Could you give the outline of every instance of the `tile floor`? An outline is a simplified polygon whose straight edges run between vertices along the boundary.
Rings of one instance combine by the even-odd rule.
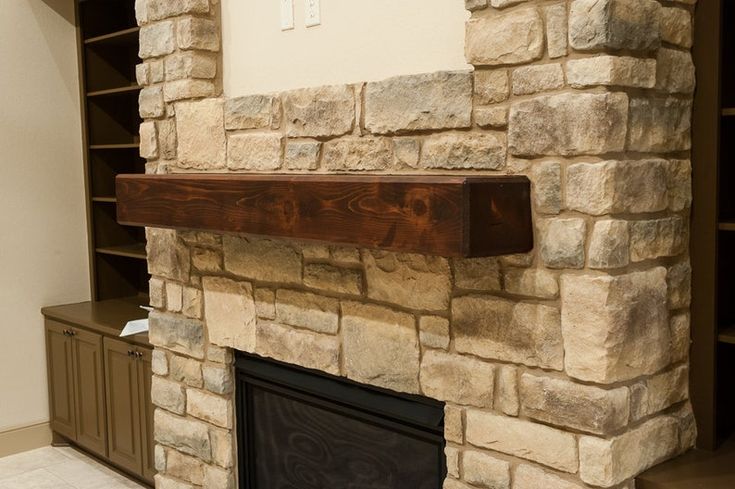
[[[122,476],[85,455],[81,452],[69,447],[46,447],[6,457],[0,459],[0,489],[143,489],[144,487]]]

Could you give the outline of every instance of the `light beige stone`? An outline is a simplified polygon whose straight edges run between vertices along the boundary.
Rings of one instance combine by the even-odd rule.
[[[582,485],[581,483],[565,479],[542,469],[531,465],[522,464],[517,467],[514,476],[514,489],[586,489],[587,486]]]
[[[406,167],[414,168],[418,167],[420,150],[421,143],[418,139],[407,137],[398,137],[393,139],[393,163],[395,167]]]
[[[233,386],[233,376],[231,368],[207,364],[202,367],[203,380],[205,389],[216,394],[228,394],[232,392]]]
[[[342,341],[344,365],[344,372],[349,379],[401,392],[419,393],[419,350],[418,339],[414,317],[379,306],[350,302],[342,302]]]
[[[185,51],[176,53],[166,57],[164,61],[165,78],[170,81],[175,80],[191,78],[196,79],[211,79],[215,77],[217,73],[217,64],[215,56],[205,53],[193,51]]]
[[[600,269],[609,269],[623,267],[628,265],[630,261],[630,239],[628,222],[624,220],[613,220],[603,220],[595,222],[591,235],[589,250],[589,259],[588,263],[591,268]]]
[[[164,21],[142,26],[139,33],[139,50],[138,54],[141,59],[156,57],[172,53],[175,50],[174,21]]]
[[[241,134],[233,134],[228,137],[227,148],[227,167],[232,170],[243,170],[272,171],[280,168],[282,156],[282,138],[280,134],[274,133],[258,134],[245,133]]]
[[[139,150],[141,158],[154,159],[158,157],[158,142],[155,122],[148,122],[143,122],[140,126],[139,130],[140,142]]]
[[[657,153],[689,150],[691,146],[691,121],[692,101],[669,97],[667,98],[634,98],[630,100],[630,120],[627,145],[629,150],[641,152],[653,152]]]
[[[218,467],[210,465],[204,467],[204,479],[202,489],[235,489],[235,478],[232,471],[222,469]]]
[[[584,219],[578,218],[557,218],[544,220],[539,223],[540,247],[540,255],[545,265],[551,268],[583,268],[585,261],[585,251],[586,223]]]
[[[380,137],[357,137],[349,136],[344,138],[329,141],[323,144],[322,167],[327,170],[337,171],[342,170],[357,171],[384,170],[390,168],[393,158],[393,146],[390,138]]]
[[[218,272],[222,270],[222,255],[220,251],[206,248],[193,247],[191,251],[191,258],[193,267],[200,272]]]
[[[288,169],[297,170],[314,170],[318,168],[321,149],[321,142],[310,140],[288,140],[286,144],[285,155],[285,164]]]
[[[520,390],[522,414],[528,417],[542,422],[596,434],[604,435],[616,432],[627,425],[629,418],[629,396],[628,389],[623,387],[609,390],[575,383],[566,380],[525,373],[521,376]]]
[[[397,304],[411,309],[435,311],[445,310],[448,306],[451,290],[449,262],[444,258],[412,254],[402,254],[377,251],[365,251],[363,256],[367,286],[367,296],[372,299]]]
[[[489,0],[491,5],[496,8],[503,8],[521,3],[528,1],[529,0]]]
[[[546,161],[536,164],[534,164],[529,175],[532,182],[532,196],[538,212],[550,214],[559,214],[561,210],[562,206],[561,173],[561,165],[555,161]]]
[[[169,371],[168,360],[165,351],[156,349],[152,352],[151,363],[151,369],[153,374],[160,376],[167,376]]]
[[[175,480],[157,473],[154,477],[155,485],[158,489],[194,489],[193,485]]]
[[[511,365],[501,365],[497,367],[497,379],[495,387],[495,396],[494,407],[496,411],[502,412],[510,416],[518,416],[520,405],[518,383],[518,368]]]
[[[190,319],[186,319],[175,315],[152,312],[149,315],[149,340],[153,345],[191,356],[195,358],[203,358],[204,346],[204,337],[203,328],[201,322]]]
[[[362,295],[363,285],[363,280],[362,273],[358,270],[333,266],[328,264],[318,263],[313,264],[306,264],[304,267],[304,285],[316,289],[343,294],[358,295]]]
[[[678,216],[668,218],[640,221],[631,221],[630,226],[630,249],[631,261],[636,262],[668,256],[674,256],[680,254],[684,249],[687,240],[683,220]]]
[[[497,258],[463,258],[454,260],[453,264],[455,287],[466,290],[485,291],[497,291],[501,290],[499,265]]]
[[[338,337],[310,332],[268,322],[259,322],[257,328],[257,353],[261,355],[304,367],[339,375],[339,367],[340,346]]]
[[[280,323],[310,329],[318,332],[334,334],[338,331],[339,313],[339,302],[335,299],[304,292],[281,289],[276,292],[276,318]]]
[[[202,461],[192,456],[183,454],[175,450],[169,450],[167,454],[167,458],[166,475],[181,479],[196,485],[202,485],[204,476],[204,465]]]
[[[696,75],[695,74],[695,69],[691,53],[682,51],[676,49],[662,48],[657,51],[656,67],[657,66],[656,89],[672,93],[677,93],[690,94],[694,91]]]
[[[676,212],[687,209],[691,206],[692,198],[692,169],[690,160],[671,160],[670,162],[668,187],[669,203],[670,210]]]
[[[685,261],[674,265],[669,268],[667,274],[667,282],[669,294],[668,299],[669,308],[676,309],[689,307],[691,300],[691,275],[692,271],[689,261]]]
[[[233,412],[233,404],[230,399],[224,398],[207,392],[194,389],[187,389],[187,414],[203,420],[214,425],[229,429],[232,428],[234,419]]]
[[[691,14],[685,9],[673,7],[663,7],[661,13],[660,31],[662,41],[685,48],[691,48],[693,43],[693,24]]]
[[[474,120],[477,126],[484,128],[503,128],[507,126],[508,122],[508,114],[509,110],[507,106],[493,106],[489,107],[478,107],[474,109]]]
[[[512,72],[512,92],[516,95],[526,95],[544,91],[549,91],[561,88],[564,84],[564,73],[560,63],[552,63],[548,64],[524,66],[516,69]]]
[[[162,88],[159,86],[155,86],[151,87],[145,87],[140,92],[138,102],[140,116],[145,119],[152,118],[157,118],[164,115],[165,111]]]
[[[468,409],[466,415],[467,426],[466,431],[467,441],[476,447],[487,448],[510,455],[537,462],[564,472],[575,473],[578,467],[577,446],[575,435],[543,425],[492,413]]]
[[[178,47],[185,50],[191,49],[211,51],[219,51],[220,47],[219,28],[218,22],[210,19],[195,17],[184,17],[177,20],[176,29],[176,39]]]
[[[286,133],[290,137],[324,137],[344,135],[352,130],[355,119],[355,96],[352,86],[341,85],[297,90],[283,93],[282,100]]]
[[[459,477],[459,462],[460,452],[457,448],[450,446],[445,446],[444,451],[446,459],[447,470],[447,474],[452,477]]]
[[[212,450],[212,461],[221,467],[230,468],[234,466],[235,443],[232,431],[221,429],[211,426],[209,432]]]
[[[542,58],[544,45],[544,33],[543,22],[536,8],[529,8],[509,12],[494,16],[473,17],[467,22],[465,42],[465,53],[467,61],[474,65],[499,65],[520,64]]]
[[[152,277],[149,281],[149,302],[150,306],[161,309],[165,307],[165,281],[155,277]]]
[[[200,421],[179,417],[157,408],[154,415],[154,437],[157,442],[176,449],[187,454],[192,455],[206,462],[212,460],[212,447],[210,443],[208,428],[206,424]]]
[[[493,365],[472,358],[436,350],[429,350],[424,353],[421,363],[420,372],[420,381],[423,393],[430,398],[453,402],[464,405],[470,405],[480,407],[492,407],[495,369]]]
[[[473,489],[472,487],[458,480],[450,478],[446,478],[443,483],[442,489]]]
[[[214,362],[225,364],[231,364],[233,359],[233,353],[231,349],[224,347],[220,347],[210,343],[207,349],[207,359]]]
[[[165,448],[161,445],[155,443],[154,450],[154,467],[157,472],[161,473],[165,472],[166,468],[166,452]]]
[[[568,156],[623,151],[625,144],[626,130],[628,115],[628,96],[622,93],[565,93],[551,96],[543,96],[513,104],[510,111],[508,137],[508,150],[511,154],[521,156],[548,155],[563,155]]]
[[[153,21],[185,14],[206,14],[209,10],[209,4],[208,0],[148,0],[144,2],[146,13],[146,17],[149,21]]]
[[[178,383],[154,375],[151,382],[151,399],[153,404],[159,407],[177,414],[183,415],[186,410],[186,394],[184,388]]]
[[[556,275],[544,269],[512,269],[505,272],[504,277],[504,282],[505,290],[512,294],[531,297],[535,297],[543,299],[553,299],[558,297],[559,291],[558,281]]]
[[[466,9],[471,11],[480,10],[486,8],[488,5],[488,0],[465,0],[465,7]]]
[[[660,40],[659,25],[661,10],[661,5],[654,0],[575,0],[571,3],[569,25],[569,37],[571,46],[577,50],[594,50],[606,48],[637,50],[645,50],[658,47]]]
[[[202,282],[204,294],[205,309],[204,314],[207,322],[210,341],[220,346],[229,346],[243,351],[252,352],[255,347],[255,328],[256,318],[252,287],[249,283],[235,281],[219,277],[203,277]]]
[[[214,97],[216,91],[214,83],[209,80],[184,79],[180,80],[176,80],[165,83],[163,89],[164,101],[171,102],[187,99],[197,98]]]
[[[650,420],[638,427],[619,436],[607,439],[585,436],[581,437],[579,443],[580,465],[580,475],[583,481],[592,485],[604,487],[611,487],[639,474],[639,473],[672,455],[678,449],[678,433],[676,419],[669,417],[661,417]]]
[[[419,335],[421,344],[433,348],[448,349],[450,341],[449,330],[449,320],[445,318],[437,316],[422,316],[419,321]]]
[[[600,85],[605,86],[619,86],[643,88],[653,88],[656,83],[656,60],[621,56],[601,55],[593,57],[569,60],[566,64],[566,71],[568,83],[574,87],[581,88]]]
[[[135,68],[136,76],[136,80],[137,84],[142,86],[147,85],[151,83],[150,78],[150,63],[138,63]]]
[[[184,282],[188,281],[190,269],[190,254],[189,249],[178,240],[176,231],[166,229],[148,228],[146,230],[147,245],[146,246],[148,270],[149,274],[162,277],[180,282]]]
[[[496,103],[504,101],[509,98],[510,88],[508,70],[504,69],[495,69],[491,70],[476,70],[474,73],[474,98],[477,103],[482,105]]]
[[[681,362],[687,360],[691,344],[690,325],[690,317],[688,313],[683,313],[672,316],[670,324],[672,340],[671,342],[672,356],[672,362]]]
[[[256,311],[258,317],[272,320],[276,318],[275,299],[275,293],[273,290],[261,288],[256,288],[254,292],[254,296]]]
[[[489,454],[474,450],[467,450],[463,452],[462,461],[462,468],[465,480],[471,484],[491,489],[510,489],[510,465],[507,461],[499,459]]]
[[[364,122],[366,130],[375,134],[397,133],[407,131],[444,129],[469,127],[471,122],[472,100],[472,72],[441,72],[393,77],[382,81],[366,83],[364,95]]]
[[[666,372],[654,376],[643,382],[637,401],[633,407],[637,419],[657,413],[689,398],[689,371],[687,365],[682,365]]]
[[[175,119],[165,119],[167,120],[157,121],[156,123],[158,134],[159,148],[160,158],[171,160],[176,158],[177,144],[176,126]]]
[[[505,164],[506,152],[506,139],[504,134],[500,132],[488,132],[484,133],[444,133],[433,136],[425,140],[419,166],[423,168],[434,169],[438,168],[447,169],[485,169],[489,170],[501,168]]]
[[[166,289],[166,296],[167,310],[171,312],[180,312],[182,308],[182,299],[183,289],[181,285],[173,282],[168,282]]]
[[[461,444],[464,444],[464,409],[450,404],[445,404],[444,411],[444,423],[445,439],[450,442]]]
[[[225,120],[225,127],[227,130],[250,129],[257,129],[270,128],[274,121],[273,113],[277,100],[274,96],[266,95],[252,95],[242,97],[226,99],[224,106]]]
[[[189,102],[183,102],[176,104],[176,128],[178,145],[177,150],[180,166],[201,169],[211,169],[224,168],[226,157],[226,144],[223,115],[223,105],[221,99],[206,99],[201,101]]]
[[[172,355],[170,363],[170,379],[180,382],[192,387],[202,387],[203,383],[202,374],[202,364],[200,361],[177,355]]]
[[[670,335],[668,313],[666,306],[666,268],[658,267],[647,271],[637,272],[617,276],[563,275],[561,281],[562,317],[565,357],[565,370],[570,376],[586,381],[601,383],[611,383],[626,380],[656,372],[670,362]]]
[[[568,28],[567,9],[564,3],[551,5],[544,8],[543,11],[545,18],[547,38],[547,49],[549,57],[553,59],[562,57],[567,55],[568,47]]]
[[[538,304],[520,303],[489,296],[464,296],[452,300],[453,331],[456,351],[475,355],[485,358],[518,363],[550,369],[561,370],[564,356],[561,335],[560,314],[557,308]]]
[[[236,275],[265,282],[300,283],[302,275],[301,255],[294,247],[284,241],[255,238],[249,238],[229,236],[224,236],[223,240],[224,262],[226,270]]]

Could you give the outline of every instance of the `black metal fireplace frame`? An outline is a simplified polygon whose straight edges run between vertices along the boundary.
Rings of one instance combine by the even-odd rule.
[[[253,425],[252,385],[335,412],[345,416],[391,428],[414,437],[445,446],[444,429],[443,403],[418,396],[399,393],[357,383],[344,378],[267,359],[254,355],[237,352],[236,357],[236,410],[246,421],[237,426],[239,489],[259,489],[255,482],[253,437],[248,436],[248,427]],[[446,472],[446,460],[443,448],[437,460],[439,471],[437,487],[442,487]]]

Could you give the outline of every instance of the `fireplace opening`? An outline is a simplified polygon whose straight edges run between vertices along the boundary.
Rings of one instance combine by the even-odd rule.
[[[236,359],[237,381],[237,416],[239,477],[240,489],[440,489],[446,474],[446,465],[444,452],[443,403],[418,396],[400,394],[362,385],[331,375],[286,365],[251,355],[238,354]]]

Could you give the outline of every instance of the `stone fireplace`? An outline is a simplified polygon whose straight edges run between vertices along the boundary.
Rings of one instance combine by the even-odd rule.
[[[153,355],[157,488],[234,488],[239,481],[234,358],[237,351],[343,378],[361,385],[444,402],[445,489],[632,488],[636,474],[693,446],[696,430],[688,396],[689,294],[690,123],[694,75],[690,52],[694,0],[467,0],[466,57],[474,70],[410,75],[378,81],[231,98],[222,93],[219,3],[215,0],[137,0],[142,62],[136,71],[140,85],[141,149],[149,173],[201,172],[360,173],[526,175],[531,179],[536,245],[531,253],[488,258],[452,259],[262,237],[148,228],[152,343],[157,347]]]

